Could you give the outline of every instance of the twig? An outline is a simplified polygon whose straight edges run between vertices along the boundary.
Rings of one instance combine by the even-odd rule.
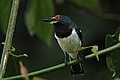
[[[16,20],[18,8],[19,6],[19,0],[13,0],[12,4],[11,11],[9,19],[8,28],[7,30],[5,42],[2,55],[1,61],[0,66],[1,64],[0,69],[0,80],[3,76],[4,77],[5,72],[8,59],[9,55],[8,49],[9,51],[11,46],[11,45],[14,32]]]
[[[48,68],[37,71],[29,73],[28,75],[29,77],[32,76],[39,75],[51,72],[58,70],[62,68],[65,68],[66,67],[64,63],[60,64],[59,64]],[[100,55],[105,54],[109,52],[117,49],[120,48],[120,42],[112,46],[102,50],[97,53]],[[1,80],[14,80],[19,79],[24,77],[21,75],[17,75],[19,76],[16,76],[4,78]],[[85,59],[90,59],[95,57],[95,54],[92,54],[85,56]],[[68,62],[68,66],[75,65],[73,64],[79,63],[75,60]]]

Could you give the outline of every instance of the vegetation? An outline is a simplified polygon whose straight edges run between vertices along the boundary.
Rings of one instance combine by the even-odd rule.
[[[114,35],[110,35],[106,33],[106,39],[101,40],[105,40],[99,44],[94,43],[98,45],[101,50],[99,51],[96,49],[93,50],[93,54],[89,54],[85,56],[85,60],[91,61],[90,59],[95,57],[96,55],[97,59],[97,60],[92,62],[94,62],[98,63],[102,61],[100,58],[102,57],[97,55],[103,55],[107,54],[106,60],[104,59],[106,58],[102,58],[104,62],[106,61],[107,67],[109,70],[106,75],[105,73],[103,76],[101,71],[100,74],[101,78],[95,73],[93,73],[94,78],[96,80],[120,80],[120,57],[119,59],[120,53],[120,28],[118,28],[120,17],[119,7],[115,6],[119,6],[120,2],[119,1],[115,1],[116,5],[112,3],[113,0],[109,0],[111,1],[111,3],[100,0],[28,0],[24,1],[14,0],[1,0],[0,3],[0,24],[1,30],[4,34],[2,35],[6,36],[5,40],[3,40],[4,38],[0,34],[1,39],[1,43],[5,41],[3,50],[2,51],[0,67],[0,79],[3,80],[8,80],[19,79],[24,77],[25,80],[28,80],[32,77],[30,76],[34,77],[33,80],[45,80],[42,78],[35,77],[35,76],[49,73],[58,70],[63,70],[64,67],[66,67],[64,63],[60,64],[58,64],[59,60],[61,60],[62,58],[58,55],[60,54],[55,54],[55,52],[61,53],[58,48],[55,48],[58,46],[52,46],[58,44],[54,43],[53,42],[53,32],[54,28],[50,25],[43,22],[43,19],[53,16],[55,14],[63,14],[71,16],[74,15],[74,22],[75,20],[78,24],[78,21],[83,21],[83,24],[91,24],[93,23],[94,28],[90,28],[86,27],[79,27],[83,30],[88,29],[88,31],[91,31],[91,36],[94,36],[93,32],[97,33],[101,31],[99,31],[100,28],[102,32],[106,32],[105,31],[105,27],[99,28],[100,23],[101,21],[102,26],[110,25],[113,27],[107,27],[106,29],[109,30],[113,29],[115,22],[117,26],[116,30],[117,29],[116,33]],[[25,67],[21,61],[20,63],[21,60],[27,64],[27,65],[31,65],[29,64],[30,62],[26,60],[25,59],[24,55],[25,56],[29,55],[28,58],[27,59],[29,60],[33,58],[29,57],[30,56],[35,56],[34,60],[38,55],[34,53],[40,53],[39,57],[39,59],[32,63],[38,62],[40,61],[42,63],[38,63],[41,65],[46,64],[46,66],[50,65],[52,63],[46,63],[46,60],[53,60],[53,65],[56,61],[58,65],[57,65],[43,69],[36,71],[28,73],[29,68]],[[32,39],[35,39],[36,44],[34,41],[33,41],[28,40],[31,39],[27,37],[30,35],[25,36],[24,33],[16,36],[16,34],[20,29],[23,33],[24,32],[23,28],[17,28],[21,26],[24,26],[19,22],[23,20],[24,20],[24,25],[28,31],[31,36],[33,36]],[[26,43],[21,44],[19,41],[19,37],[22,38],[28,42],[27,46],[29,47],[31,55],[27,50],[27,55],[26,54],[18,54],[21,53],[20,49],[23,49],[24,53],[25,53],[24,49]],[[17,73],[13,75],[17,75],[20,71],[21,75],[11,77],[11,73],[9,71],[11,67],[12,64],[17,64],[15,65],[18,69],[20,66],[20,70],[17,69],[15,73]],[[89,45],[94,44],[89,42],[89,44],[87,43],[90,39],[87,38],[88,36],[83,39],[84,46],[85,45]],[[69,62],[68,65],[69,66],[79,62],[75,60]],[[22,17],[25,19],[20,20],[21,16],[20,12],[21,8],[24,14]],[[93,78],[84,75],[84,78],[85,76],[87,80],[93,80]],[[81,78],[85,79],[81,76],[74,78],[70,79],[74,80]],[[14,61],[17,61],[14,63],[13,62],[13,61],[8,58],[13,57]],[[20,5],[26,5],[27,3],[26,9],[25,9]],[[92,17],[100,19],[101,20],[99,20],[91,18],[91,14],[93,16]],[[105,41],[105,47],[102,46],[104,41]],[[43,53],[47,54],[45,56],[41,56],[44,55],[41,53]],[[29,67],[34,68],[33,64]],[[98,39],[99,38],[104,38],[99,35]],[[30,41],[31,45],[31,48],[29,45],[29,41]],[[88,19],[88,21],[84,20],[84,18]],[[93,72],[97,70],[93,68]],[[103,6],[108,3],[108,6]],[[82,10],[80,15],[79,16],[80,10]],[[109,21],[111,20],[114,22],[106,22]],[[15,46],[14,48],[12,45],[13,43]],[[91,73],[89,69],[87,72]],[[67,77],[65,76],[62,78],[64,79]],[[55,79],[55,77],[54,77],[50,79]],[[20,45],[22,46],[19,50]],[[77,18],[79,18],[80,16],[81,20]],[[13,74],[13,69],[12,71],[12,76]],[[20,37],[20,35],[22,36],[24,37]],[[16,52],[17,50],[18,48],[18,52]],[[97,64],[93,66],[95,67]],[[55,80],[59,80],[58,78]],[[92,20],[93,19],[93,22],[91,22]],[[55,57],[55,59],[52,58]],[[103,21],[106,20],[108,21]],[[94,30],[89,30],[92,29]],[[84,35],[85,31],[83,34]],[[18,41],[19,43],[16,42]],[[10,57],[8,56],[11,55]],[[55,72],[54,75],[56,74]],[[6,78],[3,77],[5,76]]]

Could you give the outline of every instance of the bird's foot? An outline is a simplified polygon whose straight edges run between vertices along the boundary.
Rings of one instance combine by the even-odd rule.
[[[69,61],[66,57],[64,60],[65,66],[67,66]]]
[[[68,65],[69,60],[69,56],[65,51],[64,53],[65,57],[64,62],[67,67]]]
[[[77,61],[81,61],[82,62],[85,58],[86,57],[82,54],[78,53],[77,57]]]

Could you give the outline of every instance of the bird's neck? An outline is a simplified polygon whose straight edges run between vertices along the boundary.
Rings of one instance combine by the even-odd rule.
[[[72,29],[65,29],[61,30],[55,29],[55,33],[57,37],[62,38],[64,38],[70,36],[72,32]]]
[[[72,31],[72,27],[71,30],[68,25],[69,24],[63,24],[57,23],[59,24],[54,24],[55,28],[55,33],[57,37],[62,38],[69,37],[67,36],[71,35]]]

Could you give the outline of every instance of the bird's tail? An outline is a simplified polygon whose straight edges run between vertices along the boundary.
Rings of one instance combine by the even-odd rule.
[[[71,73],[74,77],[74,75],[80,75],[78,74],[83,75],[84,73],[84,71],[82,66],[81,63],[76,63],[78,64],[75,64],[71,66],[70,65]]]

